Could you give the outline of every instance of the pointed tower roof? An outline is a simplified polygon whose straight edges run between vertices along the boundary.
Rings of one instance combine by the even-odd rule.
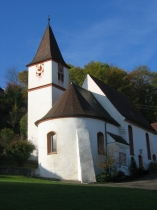
[[[42,38],[41,42],[34,58],[32,61],[32,62],[27,65],[28,66],[41,62],[52,59],[53,60],[61,64],[67,68],[69,69],[70,68],[65,62],[62,56],[59,48],[54,35],[50,25],[48,23],[48,25]]]
[[[100,119],[111,123],[112,124],[119,126],[119,125],[108,113],[101,105],[97,100],[92,94],[91,92],[80,87],[72,83],[73,84],[70,84],[66,90],[58,100],[55,104],[45,116],[36,122],[34,123],[37,125],[41,122],[47,120],[56,118],[69,117],[84,117]]]

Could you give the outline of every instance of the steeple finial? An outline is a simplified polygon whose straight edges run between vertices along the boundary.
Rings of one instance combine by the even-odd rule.
[[[48,25],[50,25],[50,15],[48,15]]]

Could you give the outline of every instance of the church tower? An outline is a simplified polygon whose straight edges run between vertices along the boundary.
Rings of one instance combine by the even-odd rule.
[[[38,149],[38,135],[37,128],[34,123],[45,115],[52,107],[58,99],[62,94],[69,84],[69,74],[68,69],[70,68],[65,62],[62,56],[49,22],[48,21],[48,25],[46,29],[42,39],[35,56],[33,60],[27,65],[28,69],[28,140],[32,141]],[[37,149],[33,154],[32,158],[36,160],[38,155]]]

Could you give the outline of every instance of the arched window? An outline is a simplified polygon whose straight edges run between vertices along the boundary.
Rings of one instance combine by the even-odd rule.
[[[97,140],[98,150],[98,154],[103,155],[104,155],[104,137],[103,133],[99,132],[98,134],[97,132]]]
[[[156,155],[154,153],[152,157],[154,162],[156,162]]]
[[[147,151],[148,159],[151,159],[151,155],[150,146],[149,136],[147,132],[146,135],[146,141]]]
[[[49,132],[47,135],[47,154],[57,153],[57,144],[56,133],[54,132]]]
[[[129,137],[130,151],[130,155],[134,155],[134,150],[133,139],[133,135],[132,128],[129,124],[128,129]]]

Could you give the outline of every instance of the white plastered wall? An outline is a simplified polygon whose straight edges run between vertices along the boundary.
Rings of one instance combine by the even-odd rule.
[[[143,129],[137,126],[127,122],[125,119],[112,104],[101,90],[92,79],[88,74],[82,86],[84,88],[92,92],[94,96],[101,104],[110,115],[120,124],[119,131],[118,133],[117,131],[117,135],[119,135],[125,139],[128,144],[129,142],[128,129],[128,125],[132,126],[133,133],[134,151],[134,157],[136,161],[137,165],[139,165],[139,160],[138,158],[139,154],[139,150],[142,149],[142,155],[144,168],[147,169],[149,164],[152,160],[153,159],[149,160],[148,158],[146,142],[146,131],[149,135],[151,154],[151,158],[153,154],[155,154],[157,158],[157,135],[156,135],[151,132],[147,131],[143,127]],[[131,157],[130,153],[130,149],[129,148],[126,150],[127,154],[127,166],[131,165],[130,164]],[[124,172],[129,175],[129,170],[127,173],[127,168]],[[110,131],[108,131],[112,133],[114,132]]]
[[[97,168],[96,161],[99,157],[97,147],[98,149],[97,140],[97,133],[102,131],[105,139],[105,122],[100,120],[88,118],[62,118],[50,120],[43,122],[38,125],[39,154],[39,160],[40,176],[45,177],[62,179],[69,180],[78,180],[84,183],[91,182],[95,182],[95,174],[98,174],[100,170]],[[57,138],[57,154],[47,155],[47,133],[52,131],[56,132]],[[108,131],[111,131],[118,135],[118,128],[108,123],[107,127]]]
[[[124,126],[124,122],[123,124],[125,118],[124,118],[112,104],[106,96],[102,91],[92,79],[89,74],[88,76],[87,74],[87,76],[82,86],[84,88],[92,92],[94,96],[104,108],[110,115],[113,119],[114,119],[122,126]]]
[[[139,166],[139,161],[138,156],[140,155],[140,151],[138,150],[142,149],[142,153],[143,163],[144,168],[147,169],[149,164],[152,160],[152,155],[155,154],[157,158],[157,135],[152,133],[153,132],[146,131],[146,130],[132,124],[127,122],[125,122],[125,127],[126,131],[127,141],[129,144],[129,139],[128,126],[131,125],[133,134],[134,153],[134,157],[138,166]],[[146,133],[148,133],[149,137],[150,146],[151,154],[151,160],[148,159],[147,147],[146,142]],[[130,150],[128,152],[128,164],[130,164],[131,159]]]
[[[63,69],[64,73],[64,81],[61,85],[58,80],[58,63],[55,62],[51,60],[49,61],[42,62],[40,63],[44,64],[44,71],[41,75],[40,77],[36,75],[36,66],[38,65],[34,65],[30,66],[28,70],[29,70],[28,88],[29,89],[38,87],[49,84],[53,84],[52,83],[60,86],[66,89],[68,87],[69,83],[69,73],[68,69],[64,67]]]

